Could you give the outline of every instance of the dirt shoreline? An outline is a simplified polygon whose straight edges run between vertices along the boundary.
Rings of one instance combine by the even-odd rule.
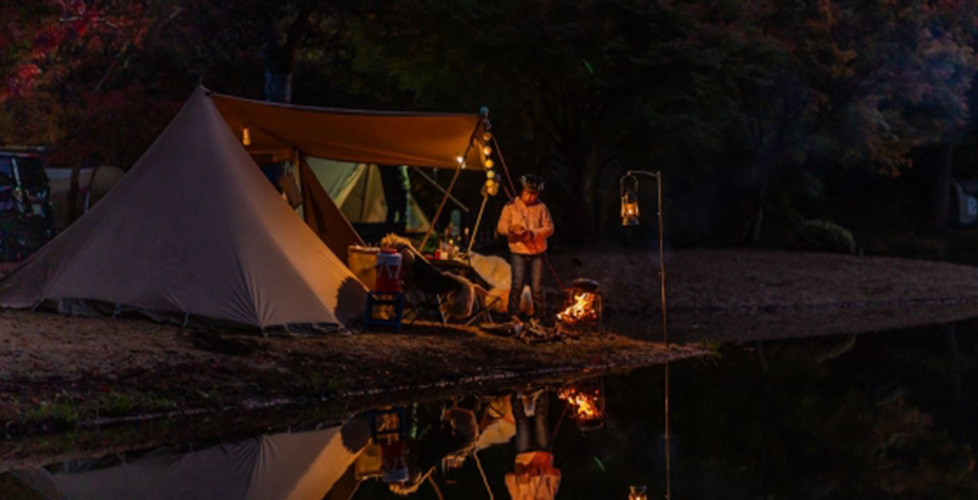
[[[309,338],[263,337],[252,332],[203,331],[153,323],[142,319],[77,318],[39,312],[0,310],[0,423],[9,445],[14,438],[69,433],[101,423],[115,423],[137,415],[171,416],[263,411],[296,403],[352,401],[381,396],[503,383],[527,377],[646,366],[708,353],[692,341],[738,342],[902,328],[978,317],[978,268],[901,259],[746,251],[694,250],[668,254],[670,339],[686,344],[666,347],[648,339],[660,339],[658,280],[653,253],[616,248],[592,248],[552,256],[565,281],[581,276],[599,279],[605,295],[606,329],[626,333],[554,343],[527,345],[517,341],[465,330],[428,326],[411,328],[400,334],[377,332]],[[10,458],[11,448],[6,448],[0,458]]]
[[[667,253],[667,283],[670,339],[677,342],[739,342],[791,337],[857,333],[945,323],[978,317],[978,267],[897,258],[744,250],[687,250]],[[658,322],[641,320],[649,315],[657,315],[661,309],[656,254],[611,247],[554,255],[555,267],[568,270],[566,279],[586,275],[600,280],[606,296],[606,323],[610,328],[640,338],[659,338],[662,332]]]

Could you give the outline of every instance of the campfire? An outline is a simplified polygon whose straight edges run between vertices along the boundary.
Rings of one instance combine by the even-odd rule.
[[[603,426],[605,400],[603,386],[601,378],[576,383],[562,389],[558,393],[559,398],[567,403],[570,414],[570,418],[576,420],[578,428],[585,431],[597,429]]]
[[[593,280],[582,278],[574,281],[571,286],[565,290],[567,297],[565,303],[565,309],[557,314],[558,329],[562,331],[568,328],[594,330],[601,331],[602,296],[598,289],[598,283]]]

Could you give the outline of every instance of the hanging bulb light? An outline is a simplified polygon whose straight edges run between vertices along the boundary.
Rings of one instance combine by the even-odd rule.
[[[483,142],[488,142],[492,139],[492,135],[490,132],[487,131],[482,134]]]
[[[488,145],[483,148],[483,154],[488,157],[489,156],[492,154],[492,148]]]
[[[250,132],[249,128],[243,128],[242,133],[242,144],[247,147],[251,145],[251,139]]]
[[[494,163],[491,159],[487,159],[484,164],[486,169],[488,170],[493,168],[494,167]]]
[[[631,175],[627,175],[620,180],[621,206],[622,226],[634,226],[640,224],[639,215],[639,210],[637,194],[638,188],[638,182],[637,178]],[[632,184],[630,187],[625,184],[631,178]]]
[[[486,172],[486,175],[487,179],[494,179],[495,175],[495,172],[491,170],[490,170]]]

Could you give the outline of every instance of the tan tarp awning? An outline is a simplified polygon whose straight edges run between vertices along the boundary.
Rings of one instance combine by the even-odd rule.
[[[457,156],[465,153],[470,142],[475,139],[477,147],[471,148],[466,160],[466,169],[482,170],[482,117],[477,114],[375,112],[300,106],[243,99],[213,93],[212,98],[233,132],[242,141],[247,128],[250,142],[246,147],[250,153],[286,153],[295,149],[308,156],[358,163],[372,163],[384,165],[409,165],[423,167],[457,168]]]

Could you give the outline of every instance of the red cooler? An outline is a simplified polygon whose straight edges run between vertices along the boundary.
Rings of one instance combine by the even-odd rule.
[[[376,291],[383,293],[402,292],[401,282],[402,276],[402,257],[395,249],[382,249],[376,258],[377,277],[376,278]]]

